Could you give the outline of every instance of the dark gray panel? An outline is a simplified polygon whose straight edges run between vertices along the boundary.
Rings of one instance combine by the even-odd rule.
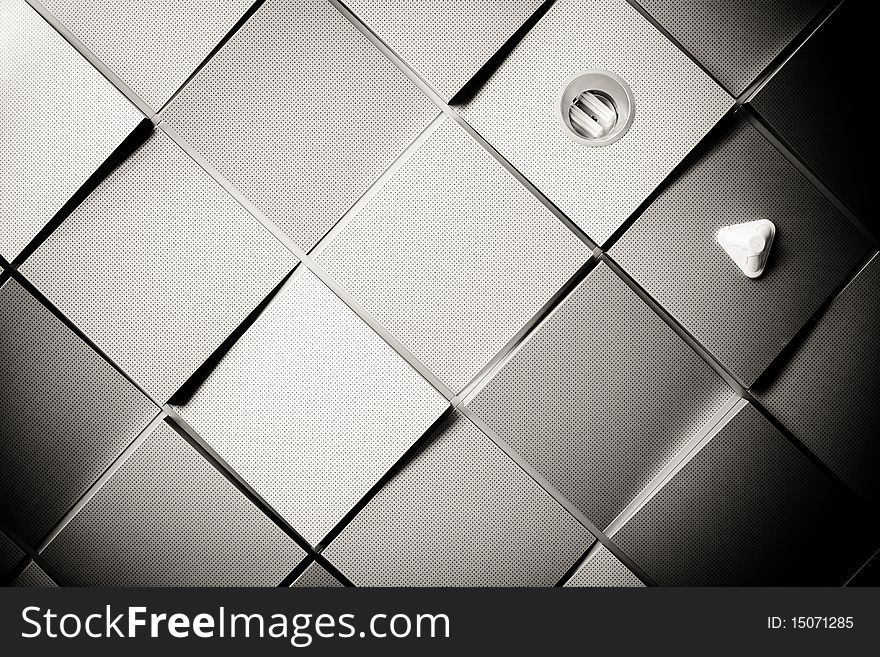
[[[159,401],[165,402],[296,265],[296,258],[162,131],[158,131],[110,174],[22,265],[21,271],[112,360]]]
[[[871,3],[855,0],[847,0],[797,52],[761,91],[753,101],[754,106],[773,128],[833,192],[880,238],[880,230],[873,195],[875,187],[872,140],[860,138],[860,125],[842,133],[818,134],[815,125],[817,95],[828,90],[842,98],[857,93],[874,75],[876,21],[870,9]]]
[[[344,586],[329,572],[317,562],[313,562],[296,580],[291,586],[295,588],[307,588],[312,587],[327,588],[340,587]]]
[[[42,553],[49,564],[73,586],[274,586],[290,573],[306,553],[165,422],[152,432]]]
[[[469,407],[600,529],[606,527],[726,402],[734,394],[710,368],[603,263],[592,272],[476,397]]]
[[[399,56],[418,73],[447,101],[481,68],[542,4],[545,0],[439,0],[396,0],[392,1],[360,0],[348,0],[345,4]]]
[[[0,4],[0,138],[0,256],[12,261],[144,117],[96,70],[23,0],[3,0]]]
[[[643,583],[602,544],[564,585],[568,587],[644,587]]]
[[[867,254],[867,245],[856,228],[744,119],[722,136],[719,142],[672,182],[613,247],[610,254],[663,307],[747,386],[751,384],[826,298]],[[765,273],[758,279],[746,278],[715,239],[720,227],[759,219],[770,219],[777,228]]]
[[[553,586],[594,540],[593,536],[466,418],[457,414],[434,435],[429,443],[378,492],[324,552],[325,556],[357,586]]]
[[[58,586],[41,567],[32,561],[19,576],[12,582],[12,586],[19,587],[44,588],[54,588]]]
[[[769,410],[828,466],[858,492],[877,501],[880,496],[880,355],[880,261],[876,256],[867,268],[834,300],[825,314],[766,388],[756,391]]]
[[[25,557],[25,552],[4,533],[0,530],[0,581]]]
[[[0,513],[5,523],[25,540],[36,546],[88,488],[160,411],[114,368],[84,343],[67,327],[13,279],[0,286],[0,464]]]
[[[734,95],[739,95],[830,1],[823,0],[639,0],[637,2]]]
[[[171,126],[300,247],[308,251],[439,112],[393,64],[326,0],[274,0],[264,3],[162,113]]]
[[[840,585],[868,558],[878,541],[873,523],[855,512],[855,498],[845,494],[789,442],[751,405],[745,405],[643,508],[612,537],[615,543],[659,583],[667,586]]]

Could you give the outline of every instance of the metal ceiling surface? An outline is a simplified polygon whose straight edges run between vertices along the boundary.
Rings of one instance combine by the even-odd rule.
[[[827,90],[864,87],[870,41],[859,0],[755,3],[574,0],[347,2],[335,0],[4,1],[0,5],[0,156],[0,583],[17,585],[444,586],[840,585],[852,581],[880,545],[877,490],[878,295],[880,276],[864,139],[844,139]]]
[[[524,38],[462,112],[467,121],[594,241],[603,244],[733,104],[734,100],[624,0],[559,0]],[[572,77],[591,69],[607,70],[623,78],[633,92],[636,116],[627,135],[607,147],[586,148],[566,134],[558,117],[561,96]]]
[[[361,0],[347,0],[344,4],[401,57],[448,102],[504,45],[544,3],[544,0],[446,0],[442,2],[427,0],[399,0],[391,1]]]
[[[177,408],[183,418],[311,544],[319,542],[446,409],[449,403],[421,377],[309,271],[298,272],[224,358],[188,403]]]
[[[144,117],[141,113],[23,0],[4,0],[0,5],[0,81],[4,93],[0,97],[0,256],[11,262],[74,194]]]

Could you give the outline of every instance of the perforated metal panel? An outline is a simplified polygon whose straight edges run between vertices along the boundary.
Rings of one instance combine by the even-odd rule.
[[[643,583],[604,546],[600,546],[595,552],[566,583],[566,587],[644,587]]]
[[[429,122],[438,110],[361,34],[325,0],[272,0],[262,6],[163,113],[165,119],[238,189],[276,223],[298,245],[308,251]]]
[[[839,296],[766,389],[758,391],[759,396],[772,413],[834,471],[857,491],[869,498],[880,499],[880,441],[880,409],[877,402],[880,397],[880,284],[880,262],[877,257]]]
[[[0,255],[11,262],[39,231],[132,130],[143,117],[131,104],[23,0],[4,0],[0,5],[0,102]]]
[[[467,0],[410,0],[377,2],[373,0],[347,0],[346,5],[398,55],[410,65],[447,101],[487,62],[542,4],[544,0],[485,0],[478,2]]]
[[[733,393],[709,367],[621,281],[603,263],[593,271],[474,399],[469,406],[481,419],[601,529],[607,526],[728,400]]]
[[[0,579],[3,579],[25,556],[24,551],[0,530]]]
[[[542,489],[465,417],[455,414],[420,453],[382,489],[328,547],[323,554],[357,586],[546,586],[555,584],[594,540],[592,535]]]
[[[44,294],[120,366],[155,396],[165,401],[259,303],[297,262],[295,258],[160,130],[114,171],[76,210],[23,265],[22,270]]]
[[[750,385],[832,291],[867,253],[867,245],[853,226],[793,166],[744,120],[739,123],[663,192],[611,250],[611,255],[668,311],[744,383]],[[765,273],[759,279],[747,279],[715,240],[719,227],[760,219],[771,219],[777,228]]]
[[[183,2],[172,0],[115,0],[111,3],[101,0],[41,0],[44,5],[88,48],[155,110],[159,109],[197,68],[255,0],[187,0]]]
[[[763,0],[759,1],[677,0],[638,0],[638,3],[734,95],[739,95],[829,2],[828,0]]]
[[[54,588],[58,586],[45,572],[40,566],[32,561],[19,576],[12,582],[12,586],[19,587],[44,588]]]
[[[319,262],[401,342],[452,390],[460,390],[590,257],[590,249],[577,238],[453,121],[446,119],[317,257]]]
[[[49,564],[73,586],[275,586],[303,559],[305,552],[167,424],[161,423],[42,553]]]
[[[303,271],[278,294],[263,314],[236,344],[188,404],[178,410],[211,446],[308,540],[316,544],[447,408],[447,401],[310,272]]]
[[[857,94],[874,73],[876,29],[870,3],[847,0],[794,55],[760,92],[753,101],[754,106],[780,136],[841,200],[880,238],[880,222],[877,218],[872,167],[867,165],[875,156],[871,140],[862,139],[855,131],[846,130],[836,134],[817,136],[811,117],[815,115],[816,89],[825,85],[839,94]]]
[[[731,98],[624,0],[559,0],[526,36],[463,111],[466,120],[596,242],[603,243],[714,124],[733,103]],[[575,141],[567,135],[558,116],[561,96],[571,78],[587,69],[606,69],[622,77],[631,88],[635,102],[634,122],[627,135],[610,146],[594,148]]]
[[[0,454],[0,514],[4,523],[35,547],[40,541],[123,450],[147,425],[159,410],[114,368],[93,351],[14,280],[9,280],[0,287]]]
[[[315,588],[313,587],[325,588],[342,587],[343,585],[321,565],[314,561],[296,580],[291,586],[297,588]]]
[[[853,504],[752,406],[746,404],[613,538],[614,542],[661,585],[749,586],[754,585],[840,585],[872,554],[877,536],[872,524],[856,514]],[[829,523],[846,531],[828,536]]]

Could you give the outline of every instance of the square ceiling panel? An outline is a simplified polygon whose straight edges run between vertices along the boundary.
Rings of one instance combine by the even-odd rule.
[[[11,577],[11,571],[25,558],[25,552],[13,541],[4,533],[0,530],[0,582],[4,582],[9,577]]]
[[[559,0],[536,24],[461,113],[480,134],[598,244],[604,243],[732,105],[734,100],[624,0]],[[606,85],[617,97],[611,134],[631,121],[631,127],[615,142],[602,146],[584,143],[562,123],[571,105],[562,98],[571,83],[583,91],[598,90],[607,100]],[[581,82],[573,79],[587,73],[600,75]],[[632,93],[627,101],[625,87]],[[627,113],[624,103],[633,109]]]
[[[155,111],[165,104],[253,4],[254,0],[149,0],[115,0],[109,3],[105,0],[42,0],[42,4],[94,54]]]
[[[497,446],[464,417],[457,414],[447,419],[428,444],[374,496],[322,554],[357,586],[553,586],[595,540],[592,535]]]
[[[853,496],[847,495],[815,466],[751,405],[745,404],[729,416],[711,440],[666,483],[611,539],[659,584],[667,586],[765,586],[842,585],[871,554],[878,540],[874,523],[858,513]]]
[[[876,255],[871,263],[834,301],[790,357],[782,362],[780,371],[765,385],[755,392],[771,412],[802,442],[851,487],[869,499],[880,502],[880,405],[880,295],[880,260]]]
[[[163,118],[228,180],[302,248],[309,251],[437,114],[437,109],[380,51],[326,1],[268,0],[240,29],[163,113]]]
[[[177,410],[211,447],[307,540],[316,545],[448,407],[446,400],[309,271],[298,272],[227,354],[191,400]]]
[[[873,191],[875,186],[874,165],[868,164],[876,158],[872,139],[861,139],[861,130],[874,130],[861,122],[858,112],[854,113],[854,123],[818,134],[813,120],[817,115],[817,99],[827,88],[836,98],[849,98],[875,75],[876,39],[876,21],[869,2],[848,1],[842,3],[827,20],[758,93],[751,103],[778,134],[850,210],[880,238],[880,228]]]
[[[544,0],[406,0],[399,1],[347,0],[346,5],[371,30],[435,89],[448,102],[502,47],[529,19],[544,4]]]
[[[160,130],[126,160],[61,224],[21,267],[22,272],[109,357],[161,402],[167,400],[296,264],[296,258]]]
[[[459,392],[591,256],[591,250],[453,121],[445,118],[383,185],[317,255],[317,261],[385,327],[454,392]]]
[[[13,278],[0,285],[0,452],[0,517],[3,523],[35,547],[156,415],[160,411],[121,374],[77,337],[65,324],[37,301]]]
[[[470,403],[469,408],[597,526],[604,529],[622,512],[661,470],[727,403],[733,394],[720,378],[604,264],[600,264],[533,334]]]
[[[610,251],[618,263],[744,384],[750,386],[825,299],[866,256],[869,248],[857,229],[746,121],[740,120],[659,195]],[[776,228],[766,268],[759,278],[747,278],[716,240],[719,228],[757,220],[771,220]]]
[[[585,562],[566,583],[565,587],[644,587],[645,585],[603,545],[599,545],[592,553]]]
[[[333,575],[317,562],[313,562],[307,568],[291,585],[291,587],[298,588],[336,588],[344,586]]]
[[[23,0],[4,0],[0,5],[0,107],[0,256],[11,262],[145,117]]]
[[[830,1],[824,0],[637,0],[640,5],[714,76],[734,95],[740,95]]]
[[[45,571],[40,566],[32,561],[15,579],[10,586],[18,587],[41,588],[53,588],[58,586]]]
[[[277,586],[305,556],[305,552],[166,423],[162,422],[113,474],[42,553],[48,564],[73,586]]]

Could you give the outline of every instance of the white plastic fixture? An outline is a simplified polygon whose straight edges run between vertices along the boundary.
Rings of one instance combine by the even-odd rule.
[[[568,81],[562,93],[559,104],[559,119],[571,139],[587,146],[608,146],[624,136],[633,123],[635,104],[632,92],[627,83],[618,75],[610,71],[591,69],[580,73]]]
[[[750,278],[758,278],[763,274],[775,235],[776,229],[772,221],[763,219],[724,227],[718,231],[717,240],[720,245],[745,275]]]

